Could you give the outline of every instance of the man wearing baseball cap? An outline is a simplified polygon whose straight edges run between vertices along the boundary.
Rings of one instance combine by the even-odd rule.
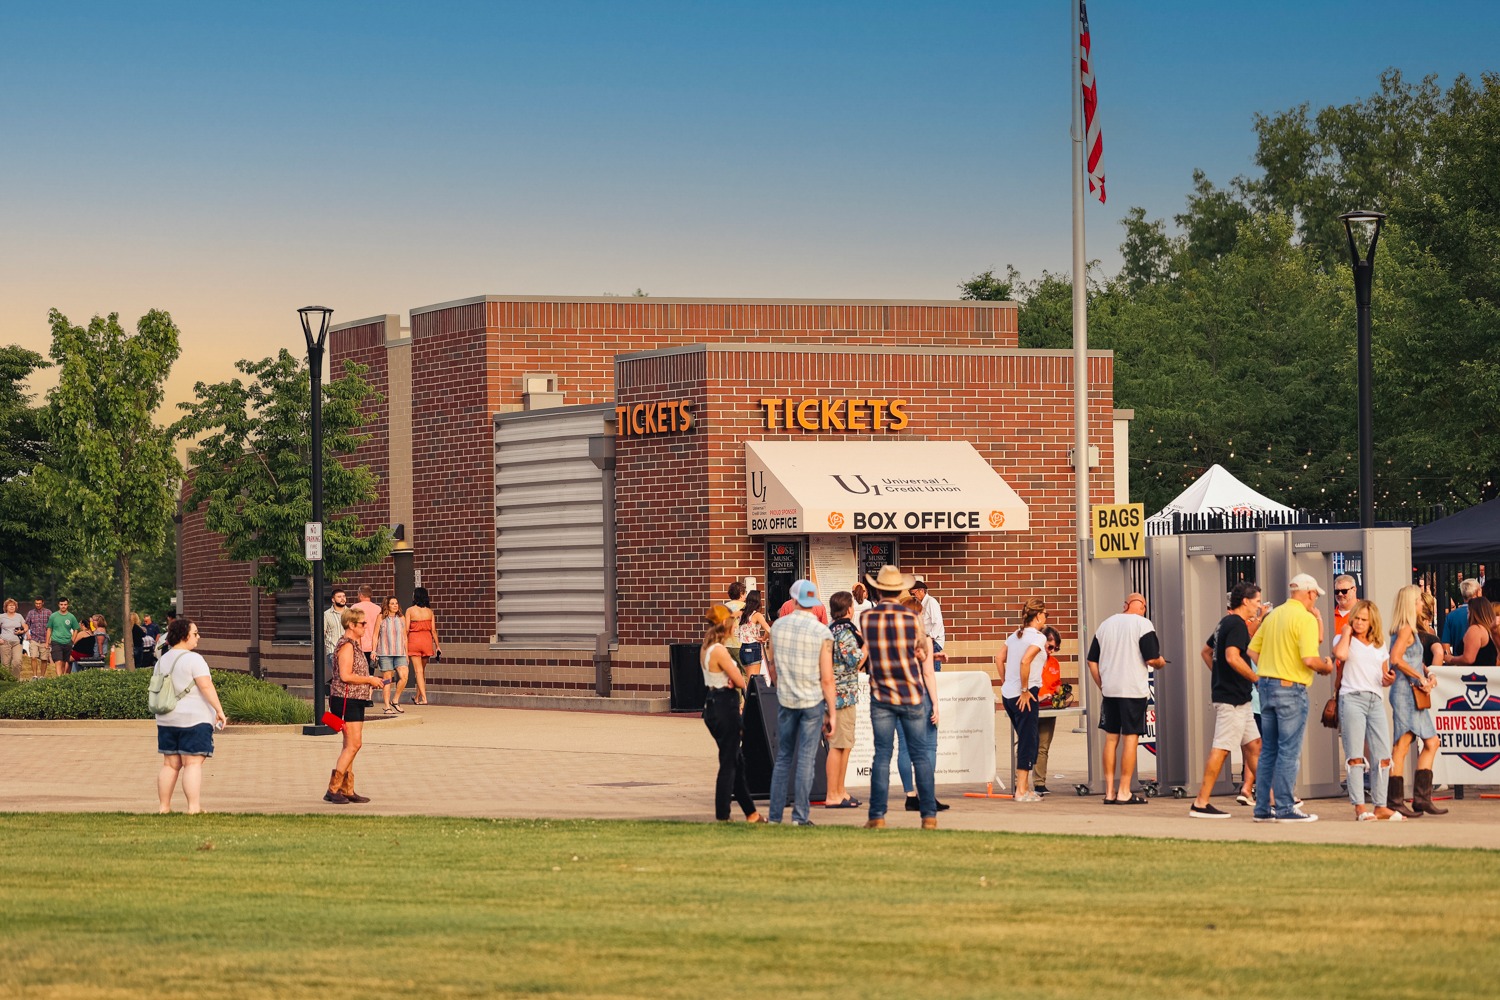
[[[815,585],[806,579],[796,581],[791,588],[792,613],[777,617],[763,651],[771,683],[776,689],[778,708],[778,744],[770,791],[769,823],[780,824],[788,797],[788,784],[793,784],[792,819],[797,826],[814,826],[810,816],[810,798],[820,734],[832,735],[836,698],[830,629],[816,618],[812,609],[821,606]]]
[[[1267,615],[1248,647],[1257,667],[1263,745],[1259,762],[1253,818],[1257,822],[1315,822],[1319,817],[1299,811],[1294,794],[1309,707],[1308,688],[1316,674],[1332,674],[1334,662],[1318,654],[1322,641],[1322,619],[1316,603],[1325,591],[1309,574],[1297,574],[1289,583],[1290,598]]]

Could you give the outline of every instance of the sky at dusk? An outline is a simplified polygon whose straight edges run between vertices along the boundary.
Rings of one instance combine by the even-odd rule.
[[[335,323],[478,294],[619,295],[852,298],[955,298],[957,283],[982,269],[1013,264],[1027,276],[1070,269],[1069,2],[690,3],[556,0],[528,3],[12,3],[0,4],[0,199],[0,341],[47,351],[49,307],[78,322],[114,310],[128,326],[149,307],[168,309],[183,330],[183,355],[168,387],[169,403],[190,397],[193,381],[230,378],[233,360],[301,348],[298,305],[331,305]],[[1089,256],[1117,269],[1120,219],[1131,205],[1163,218],[1180,210],[1196,167],[1220,183],[1253,170],[1253,116],[1309,102],[1314,109],[1371,95],[1385,67],[1441,80],[1495,70],[1500,4],[1264,0],[1246,4],[1094,0],[1090,6],[1110,202],[1088,210]]]

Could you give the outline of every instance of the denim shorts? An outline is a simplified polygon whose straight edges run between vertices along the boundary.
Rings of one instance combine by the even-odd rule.
[[[1409,732],[1419,739],[1433,738],[1437,736],[1432,709],[1418,710],[1415,705],[1415,700],[1411,684],[1404,675],[1398,675],[1397,680],[1390,686],[1390,702],[1392,711],[1394,739],[1399,740],[1402,735]]]
[[[740,647],[739,657],[741,665],[746,667],[762,662],[762,644],[758,641],[757,642],[743,643]]]
[[[405,656],[382,655],[377,657],[378,663],[378,670],[381,672],[394,672],[400,668],[404,668],[408,666],[408,658]]]
[[[188,727],[158,726],[158,753],[165,755],[174,755],[212,757],[214,750],[212,724],[204,723]]]

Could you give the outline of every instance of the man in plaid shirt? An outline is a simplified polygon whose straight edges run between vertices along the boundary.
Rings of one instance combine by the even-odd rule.
[[[48,633],[48,622],[52,611],[46,607],[44,598],[34,598],[34,606],[25,616],[27,625],[30,654],[32,661],[32,676],[37,677],[45,676],[47,663]]]
[[[918,618],[898,601],[899,595],[913,586],[915,577],[901,573],[897,567],[886,565],[878,575],[865,577],[880,600],[861,620],[868,648],[871,699],[870,714],[875,744],[867,827],[875,830],[886,826],[890,762],[894,746],[895,728],[899,724],[912,761],[923,829],[937,829],[934,760],[929,750],[928,717],[935,728],[938,718],[931,651],[918,645]]]
[[[791,817],[797,826],[811,826],[810,799],[820,733],[832,735],[836,697],[832,658],[832,634],[815,616],[811,609],[822,606],[812,581],[798,579],[790,590],[797,609],[776,619],[764,651],[771,684],[776,688],[778,707],[778,745],[770,792],[769,823],[781,823],[793,772],[793,755],[795,750],[795,783]]]

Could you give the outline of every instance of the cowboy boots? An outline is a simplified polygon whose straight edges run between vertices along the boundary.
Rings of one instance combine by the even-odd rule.
[[[350,800],[342,793],[345,780],[345,772],[334,769],[331,774],[329,786],[324,796],[324,801],[337,804],[347,804]]]
[[[1414,793],[1413,806],[1417,811],[1435,815],[1444,815],[1450,811],[1446,808],[1435,806],[1432,801],[1433,785],[1433,772],[1429,769],[1417,769],[1414,774]]]
[[[1408,819],[1420,817],[1421,813],[1409,807],[1404,800],[1404,779],[1400,776],[1390,775],[1388,781],[1388,787],[1387,806]]]
[[[345,772],[342,787],[342,793],[349,803],[366,803],[370,801],[369,798],[356,794],[354,790],[354,782],[352,768]]]

